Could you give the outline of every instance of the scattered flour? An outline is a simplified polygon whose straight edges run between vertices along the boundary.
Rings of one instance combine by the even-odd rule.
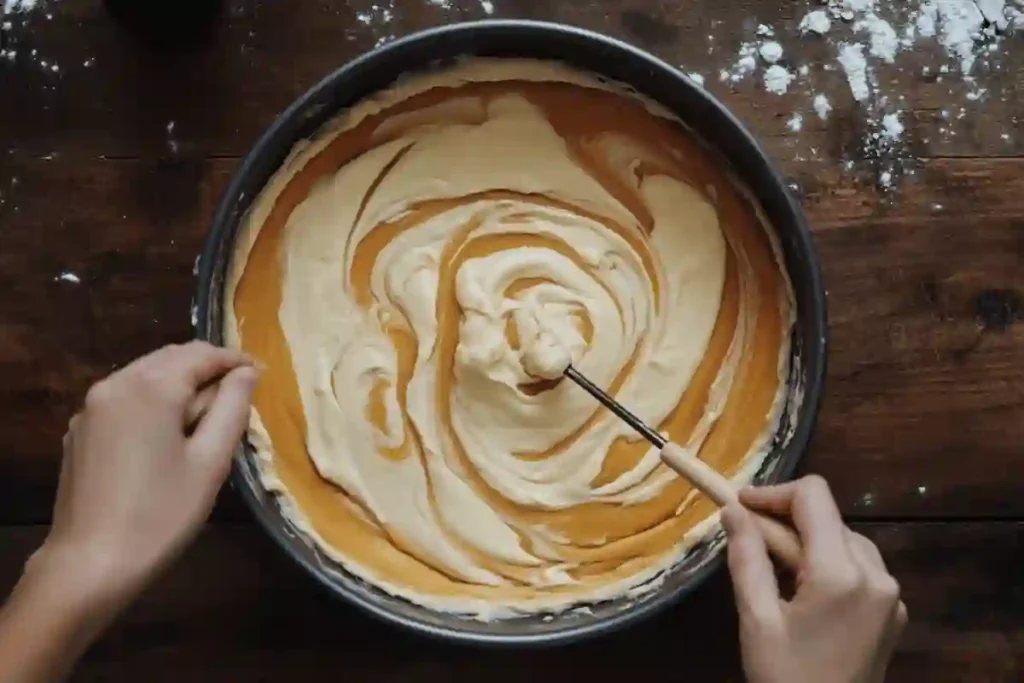
[[[779,65],[773,65],[766,70],[764,76],[764,84],[767,91],[779,95],[786,93],[790,83],[794,80],[795,76],[789,72],[786,68]]]
[[[395,17],[395,0],[382,0],[361,11],[357,11],[355,16],[358,21],[371,29],[373,36],[376,37],[375,47],[394,40],[397,36],[393,28],[393,21]]]
[[[80,284],[81,280],[79,276],[72,272],[64,271],[54,278],[55,281],[61,281],[70,283],[75,284]]]
[[[867,99],[870,94],[867,76],[867,64],[864,54],[864,45],[857,43],[841,43],[839,47],[838,60],[844,71],[855,101],[861,102]]]
[[[0,49],[0,68],[7,62],[15,62],[28,63],[51,75],[63,73],[63,67],[52,59],[46,59],[39,54],[37,49],[23,49],[23,43],[31,40],[30,36],[33,22],[42,18],[52,20],[54,15],[50,9],[57,5],[58,0],[0,0],[0,20],[0,32],[4,49]],[[4,79],[0,77],[0,84]]]
[[[742,80],[748,75],[756,70],[757,66],[757,61],[756,56],[758,48],[757,44],[752,42],[746,42],[741,45],[738,52],[737,58],[730,70],[723,69],[720,74],[720,81],[726,81],[737,82]]]
[[[961,72],[966,75],[972,71],[976,60],[974,52],[975,42],[982,38],[981,28],[986,18],[973,0],[929,0],[920,6],[921,15],[927,17],[936,27],[935,33],[946,52],[960,64]],[[1004,3],[999,2],[1000,10]]]
[[[819,118],[823,120],[827,119],[832,107],[827,97],[823,94],[817,94],[813,100],[813,106]]]
[[[769,41],[762,44],[759,50],[759,53],[762,59],[769,64],[774,64],[780,60],[783,54],[783,48],[777,41]]]
[[[739,45],[734,61],[718,72],[719,82],[736,84],[753,75],[761,76],[765,91],[777,95],[787,94],[797,77],[813,94],[816,74],[841,69],[865,124],[864,148],[869,157],[879,160],[879,186],[888,187],[906,172],[894,168],[891,156],[904,136],[902,97],[887,91],[888,65],[899,63],[901,54],[937,44],[948,63],[923,66],[919,72],[931,82],[949,87],[950,97],[963,97],[974,112],[985,106],[983,102],[1001,94],[979,85],[974,72],[999,68],[999,52],[1015,44],[1006,37],[1013,30],[1024,30],[1024,0],[814,0],[819,7],[808,10],[795,26],[780,20],[779,24],[756,23],[753,39]],[[41,68],[55,83],[69,69],[28,49],[18,38],[33,18],[48,17],[59,0],[0,0],[4,13],[0,20],[0,31],[4,31],[4,50],[0,50],[0,71],[6,62],[27,61]],[[396,37],[394,15],[401,4],[394,0],[377,0],[355,15],[360,22],[374,31],[378,45]],[[784,67],[780,62],[790,40],[821,40],[835,51],[835,62],[795,64],[791,53]],[[955,122],[967,117],[967,108],[955,104],[944,113],[940,134],[953,137]],[[834,106],[824,94],[815,93],[810,104],[821,121],[830,118]],[[803,129],[804,115],[794,110],[784,125],[794,134]],[[423,0],[424,4],[452,11],[453,0]],[[477,0],[484,15],[495,14],[495,0]],[[175,152],[178,145],[172,121],[167,127],[168,144]],[[693,82],[703,87],[706,77],[699,73],[687,73]],[[87,69],[96,61],[91,56],[78,63]],[[709,55],[714,51],[715,35],[709,35]],[[1009,133],[1002,133],[1002,141],[1012,141]]]
[[[914,27],[919,35],[926,38],[930,38],[936,36],[936,14],[933,5],[926,10],[922,9],[917,18]]]
[[[1006,10],[1014,8],[1007,8],[1005,0],[976,0],[976,4],[986,20],[996,27],[999,30],[1006,30],[1011,22],[1011,14]]]
[[[165,127],[168,147],[171,153],[176,155],[179,150],[179,144],[175,134],[176,122],[172,120],[167,123]]]
[[[788,93],[798,78],[804,92],[810,91],[812,111],[823,121],[833,113],[833,104],[816,83],[820,72],[842,72],[863,123],[863,154],[877,171],[879,187],[890,188],[897,180],[913,173],[900,159],[906,155],[904,113],[906,96],[893,89],[900,80],[893,78],[894,70],[901,70],[901,56],[914,51],[920,56],[933,54],[937,46],[944,62],[922,65],[919,72],[933,85],[948,89],[949,98],[962,98],[967,107],[957,105],[944,112],[944,123],[936,129],[945,138],[957,135],[954,124],[998,95],[1006,103],[1008,94],[983,87],[974,74],[1001,68],[1000,53],[1015,44],[1008,36],[1014,30],[1024,31],[1024,0],[815,0],[796,24],[755,22],[754,36],[738,46],[735,61],[720,70],[719,81],[734,85],[756,75],[767,93],[780,95]],[[822,40],[834,53],[833,61],[795,63],[788,40]],[[785,121],[786,130],[796,133],[802,129],[804,116],[796,108]],[[1012,139],[1008,132],[1003,141]]]
[[[885,114],[882,120],[882,133],[887,139],[894,142],[900,140],[904,131],[904,127],[900,120],[900,112]]]
[[[863,13],[874,9],[875,4],[875,0],[832,0],[829,3],[833,16],[838,15],[847,20],[851,19],[855,13]]]
[[[11,14],[19,12],[29,12],[35,9],[38,0],[4,0],[3,10],[5,14]]]
[[[831,20],[828,15],[824,10],[814,10],[805,15],[799,24],[799,28],[802,33],[812,32],[821,35],[825,35],[831,30]]]
[[[959,65],[961,76],[967,84],[973,83],[972,71],[981,53],[997,53],[1004,32],[1016,27],[1024,28],[1024,0],[910,0],[906,2],[891,0],[821,0],[825,8],[808,11],[799,22],[798,29],[801,34],[811,33],[823,36],[835,32],[835,22],[839,21],[845,34],[837,41],[837,61],[844,71],[855,100],[862,103],[870,98],[875,87],[872,59],[887,64],[895,63],[900,53],[915,48],[922,40],[935,39],[948,57]],[[757,69],[755,54],[759,54],[766,63],[774,64],[781,58],[783,47],[776,37],[777,31],[767,24],[759,24],[755,32],[759,38],[772,38],[766,41],[745,42],[740,47],[736,63],[722,74],[722,81],[738,82]],[[974,88],[971,99],[983,97],[984,92]],[[765,84],[770,90],[779,82],[765,78]],[[806,64],[795,68],[802,77],[807,73]]]
[[[870,46],[870,54],[883,60],[888,63],[893,63],[901,43],[894,29],[890,23],[873,12],[869,12],[853,24],[854,31],[860,32],[865,31],[869,34]]]

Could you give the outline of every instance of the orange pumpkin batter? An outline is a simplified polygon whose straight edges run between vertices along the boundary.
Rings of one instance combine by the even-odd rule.
[[[532,345],[549,342],[568,351],[579,368],[678,443],[691,445],[704,461],[742,483],[752,475],[777,429],[788,366],[792,298],[774,246],[751,204],[722,168],[681,125],[647,102],[555,64],[478,60],[408,81],[344,114],[314,140],[299,146],[254,204],[239,239],[229,282],[227,338],[267,365],[255,394],[252,430],[266,484],[279,492],[296,524],[348,570],[416,603],[486,619],[578,604],[621,595],[659,574],[714,526],[714,506],[658,462],[655,451],[566,381],[539,381],[522,367]]]

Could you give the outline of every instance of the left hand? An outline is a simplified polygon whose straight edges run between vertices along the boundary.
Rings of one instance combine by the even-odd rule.
[[[136,361],[94,385],[87,394],[83,409],[71,420],[64,441],[64,452],[51,533],[28,565],[46,574],[61,573],[65,581],[83,582],[109,612],[119,610],[183,549],[209,515],[218,491],[229,471],[232,454],[247,424],[251,397],[258,375],[250,358],[241,352],[195,342],[162,348]],[[190,409],[202,387],[214,385],[216,393],[207,412],[189,434]]]

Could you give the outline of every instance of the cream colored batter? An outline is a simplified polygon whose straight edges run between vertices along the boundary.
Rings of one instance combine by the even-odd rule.
[[[632,592],[666,569],[718,523],[712,506],[659,462],[658,454],[578,388],[557,378],[570,361],[639,415],[742,484],[758,468],[779,422],[788,367],[792,295],[771,241],[749,203],[682,128],[655,105],[559,65],[518,60],[473,60],[446,71],[410,79],[346,112],[312,141],[299,144],[256,201],[242,228],[229,279],[225,337],[269,366],[256,393],[250,431],[266,487],[277,492],[292,521],[334,561],[388,591],[428,607],[482,619],[570,607]]]

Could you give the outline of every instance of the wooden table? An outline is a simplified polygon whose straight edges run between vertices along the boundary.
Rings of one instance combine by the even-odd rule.
[[[753,129],[802,196],[823,261],[828,286],[832,337],[827,395],[817,437],[803,469],[827,476],[851,524],[877,542],[902,584],[913,621],[891,670],[891,681],[1020,681],[1024,674],[1024,138],[1003,140],[1020,113],[1024,50],[1008,51],[1002,71],[980,77],[993,96],[959,125],[959,135],[940,135],[948,88],[918,67],[935,63],[935,54],[906,55],[885,75],[906,99],[901,167],[912,172],[887,193],[877,187],[878,162],[862,152],[863,118],[839,72],[822,72],[819,82],[836,109],[825,123],[810,115],[807,92],[770,96],[755,78],[727,85],[716,77],[762,20],[791,35],[807,6],[780,0],[494,0],[497,16],[559,20],[625,38],[708,79],[707,86]],[[193,265],[217,200],[239,159],[278,112],[323,75],[381,40],[432,25],[485,16],[479,0],[454,1],[448,10],[426,0],[395,0],[390,22],[368,2],[229,2],[206,36],[157,50],[114,21],[98,0],[61,0],[20,18],[3,35],[15,61],[0,60],[0,414],[0,584],[6,591],[47,529],[64,426],[91,382],[150,348],[188,337]],[[741,681],[728,579],[722,574],[663,618],[601,642],[542,652],[498,653],[441,646],[398,633],[329,598],[276,553],[228,490],[207,529],[179,565],[87,656],[76,677],[80,681],[533,680],[650,678],[693,681]],[[784,42],[793,63],[828,56],[819,41]],[[804,129],[795,136],[784,125],[796,107],[806,112]]]

